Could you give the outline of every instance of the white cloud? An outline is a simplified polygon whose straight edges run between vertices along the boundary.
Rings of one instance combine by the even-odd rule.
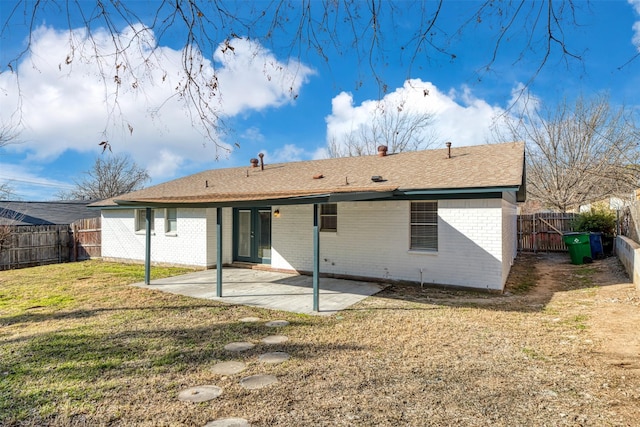
[[[298,161],[310,158],[312,155],[302,148],[293,144],[285,144],[285,145],[272,151],[264,149],[259,151],[266,155],[264,156],[265,163],[278,163]]]
[[[632,42],[637,48],[640,52],[640,21],[636,21],[633,26],[634,36],[633,34]],[[628,3],[632,6],[636,13],[636,15],[640,15],[640,0],[628,0]]]
[[[0,163],[0,184],[7,184],[10,188],[12,193],[8,199],[15,200],[55,200],[55,194],[61,191],[69,190],[73,187],[69,184],[60,181],[42,177],[42,169],[32,166],[34,165],[24,166],[18,165],[11,163]]]
[[[246,129],[245,129],[240,136],[242,139],[253,142],[261,142],[265,140],[265,138],[260,129],[256,127],[250,127]]]
[[[45,164],[54,160],[67,150],[98,153],[100,141],[107,139],[115,152],[129,153],[138,164],[149,169],[154,180],[172,177],[181,165],[190,164],[211,166],[217,157],[226,157],[231,147],[224,142],[224,135],[212,135],[223,149],[217,151],[212,143],[206,143],[196,112],[185,108],[185,101],[177,95],[175,89],[185,81],[181,66],[182,52],[165,47],[149,48],[157,43],[152,32],[144,32],[144,38],[128,50],[129,70],[121,68],[121,85],[116,85],[110,66],[104,62],[98,64],[91,56],[91,49],[97,47],[104,58],[109,58],[114,51],[111,35],[105,31],[94,32],[91,46],[83,29],[70,32],[43,27],[33,33],[31,54],[20,63],[16,74],[7,71],[0,74],[0,123],[15,123],[14,111],[21,110],[21,120],[25,127],[20,136],[25,143],[6,147],[8,151],[25,153],[28,161]],[[234,50],[223,53],[220,47],[213,56],[217,64],[203,58],[201,73],[197,75],[199,85],[209,84],[216,69],[219,92],[209,100],[216,113],[222,118],[294,102],[296,95],[312,73],[311,69],[294,61],[280,62],[267,50],[255,43],[242,39],[232,41]],[[119,35],[126,43],[131,31]],[[117,87],[118,93],[117,103],[113,95]],[[101,72],[109,73],[103,80]]]
[[[224,44],[216,51],[214,57],[216,61],[222,64],[222,68],[217,71],[218,81],[223,94],[222,99],[225,115],[233,116],[247,109],[258,110],[268,107],[282,105],[296,98],[302,85],[312,73],[311,69],[298,62],[291,60],[287,63],[279,62],[275,56],[258,44],[244,39],[234,39],[228,44],[234,49],[224,49]]]
[[[503,108],[490,105],[484,100],[476,98],[468,87],[463,87],[459,90],[451,90],[447,93],[441,92],[432,82],[425,82],[419,79],[406,80],[403,86],[386,95],[381,102],[387,105],[397,105],[402,102],[402,108],[418,113],[434,114],[433,123],[427,130],[427,140],[435,139],[433,147],[443,146],[444,142],[449,141],[458,146],[476,145],[487,143],[492,137],[492,128],[495,124],[495,119],[506,112]],[[334,138],[339,142],[364,123],[368,123],[379,103],[374,100],[366,100],[359,105],[355,105],[351,94],[343,92],[332,99],[332,114],[327,117],[327,138],[329,142]]]

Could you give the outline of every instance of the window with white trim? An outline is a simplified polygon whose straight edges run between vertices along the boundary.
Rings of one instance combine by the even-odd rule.
[[[327,204],[320,204],[320,231],[331,232],[337,232],[337,203],[331,203]]]
[[[410,250],[438,251],[438,201],[430,201],[428,202],[411,202],[410,227],[411,227]]]
[[[146,209],[135,209],[135,232],[144,233],[146,230]],[[154,230],[154,224],[155,212],[152,208],[151,213],[151,232],[155,231]]]
[[[177,234],[177,208],[165,208],[165,234]]]

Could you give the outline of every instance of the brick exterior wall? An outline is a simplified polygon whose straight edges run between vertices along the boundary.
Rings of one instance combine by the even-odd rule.
[[[515,195],[505,194],[503,199],[445,200],[438,201],[438,252],[409,251],[410,233],[410,201],[346,202],[338,203],[338,231],[320,233],[320,272],[356,276],[411,281],[419,283],[461,286],[492,290],[502,290],[516,251],[516,224]],[[152,262],[213,267],[216,261],[216,209],[192,209],[178,208],[177,236],[167,236],[164,232],[164,209],[156,209],[155,230],[151,244]],[[306,271],[312,271],[313,206],[309,205],[273,206],[280,211],[280,218],[272,218],[272,250],[271,267],[276,269]],[[134,233],[134,210],[103,210],[103,258],[144,261],[144,233]],[[223,208],[223,263],[232,262],[232,208]]]
[[[151,259],[153,263],[161,263],[202,267],[210,267],[209,259],[213,259],[215,265],[215,210],[213,210],[213,255],[207,245],[208,235],[207,231],[208,221],[207,209],[199,208],[177,208],[177,233],[173,235],[165,234],[165,209],[154,209],[154,231],[151,238]],[[125,210],[102,210],[102,258],[107,259],[144,262],[145,252],[145,232],[135,232],[134,209]]]
[[[440,200],[438,208],[438,252],[409,251],[410,230],[409,219],[410,201],[390,202],[347,202],[338,204],[338,232],[320,232],[320,272],[358,276],[404,280],[434,284],[463,286],[493,290],[502,290],[515,252],[515,205],[500,199],[481,199],[477,200]],[[280,206],[280,218],[274,218],[272,228],[273,268],[312,271],[312,206]]]
[[[517,233],[517,203],[515,193],[503,193],[502,208],[502,255],[502,287],[506,282],[510,269],[517,255],[518,238]]]

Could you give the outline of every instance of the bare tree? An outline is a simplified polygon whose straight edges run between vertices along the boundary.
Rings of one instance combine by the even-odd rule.
[[[3,182],[1,183],[0,184],[0,200],[8,200],[14,193],[14,188],[7,182]]]
[[[383,145],[387,147],[389,153],[394,153],[424,149],[428,148],[435,140],[435,135],[429,132],[429,126],[433,123],[434,113],[415,111],[406,108],[406,102],[391,103],[387,100],[379,101],[366,122],[360,124],[346,134],[340,135],[331,135],[328,147],[329,157],[342,157],[368,155],[376,154],[378,146]]]
[[[16,229],[16,226],[24,219],[25,214],[6,207],[0,207],[0,266],[6,265],[10,265],[10,258],[9,251],[13,244],[13,235]]]
[[[493,70],[494,64],[508,52],[511,64],[526,60],[533,64],[528,86],[551,59],[563,60],[568,64],[581,61],[581,54],[567,44],[565,36],[571,29],[579,27],[578,19],[590,13],[588,3],[574,0],[508,1],[487,0],[479,3],[422,2],[337,0],[320,2],[314,0],[238,1],[232,0],[180,0],[157,2],[150,21],[143,23],[135,4],[114,0],[96,2],[24,0],[7,7],[1,35],[12,30],[14,25],[26,26],[31,32],[51,13],[68,17],[70,50],[59,66],[71,70],[76,61],[95,61],[101,71],[110,118],[119,113],[118,96],[124,90],[144,90],[145,86],[165,83],[167,71],[158,70],[163,42],[177,36],[183,39],[172,44],[182,46],[181,55],[182,78],[175,87],[175,96],[182,100],[193,121],[208,139],[219,145],[218,136],[225,127],[218,102],[223,92],[210,59],[216,49],[231,53],[239,39],[256,41],[280,53],[303,60],[307,55],[316,55],[328,62],[332,56],[354,56],[362,66],[356,87],[373,77],[383,95],[388,89],[382,70],[391,59],[388,40],[397,40],[392,46],[407,70],[407,78],[411,77],[414,67],[419,68],[435,59],[456,61],[456,43],[464,43],[464,37],[481,29],[491,32],[494,46],[477,78]],[[440,16],[451,8],[467,8],[459,20],[446,27]],[[32,39],[30,35],[24,50],[6,66],[16,72],[20,61],[31,51]],[[133,125],[121,116],[124,129],[133,132]],[[107,52],[98,41],[105,41],[105,35],[111,47]],[[512,54],[514,42],[522,44]],[[108,144],[106,129],[102,139]],[[509,40],[509,49],[502,49]],[[83,28],[81,35],[74,29]]]
[[[138,166],[129,156],[121,154],[114,155],[109,153],[106,157],[97,157],[91,170],[84,172],[84,178],[80,180],[74,180],[75,188],[68,192],[62,192],[57,195],[61,199],[106,199],[143,188],[144,184],[150,180],[150,176],[146,170]]]
[[[632,114],[623,107],[612,107],[607,96],[602,94],[591,99],[580,97],[572,104],[566,99],[552,109],[540,108],[526,109],[521,118],[507,120],[507,126],[514,140],[526,140],[527,176],[527,192],[532,199],[539,200],[547,207],[563,211],[613,196],[622,197],[628,196],[640,183],[640,149],[638,142],[640,134],[633,120]]]
[[[4,124],[0,124],[0,148],[5,146],[11,144],[19,143],[18,137],[19,133],[16,126],[7,125],[3,123]],[[9,182],[0,182],[0,200],[6,200],[14,194],[14,189]]]

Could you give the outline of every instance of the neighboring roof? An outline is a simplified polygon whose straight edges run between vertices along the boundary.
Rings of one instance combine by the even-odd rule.
[[[393,154],[384,157],[374,156],[349,157],[265,165],[263,170],[252,166],[210,170],[95,203],[91,207],[107,207],[142,204],[209,205],[248,201],[262,201],[287,200],[324,195],[343,195],[343,200],[348,200],[347,193],[365,200],[368,194],[395,194],[423,190],[457,192],[474,189],[517,190],[524,186],[524,142],[451,148],[451,159],[447,155],[447,149],[428,150]],[[377,175],[383,179],[377,183],[371,179]]]
[[[47,225],[70,224],[77,220],[87,218],[92,218],[100,216],[99,212],[87,207],[91,200],[83,200],[77,201],[72,201],[39,202],[27,201],[0,201],[0,225]]]

